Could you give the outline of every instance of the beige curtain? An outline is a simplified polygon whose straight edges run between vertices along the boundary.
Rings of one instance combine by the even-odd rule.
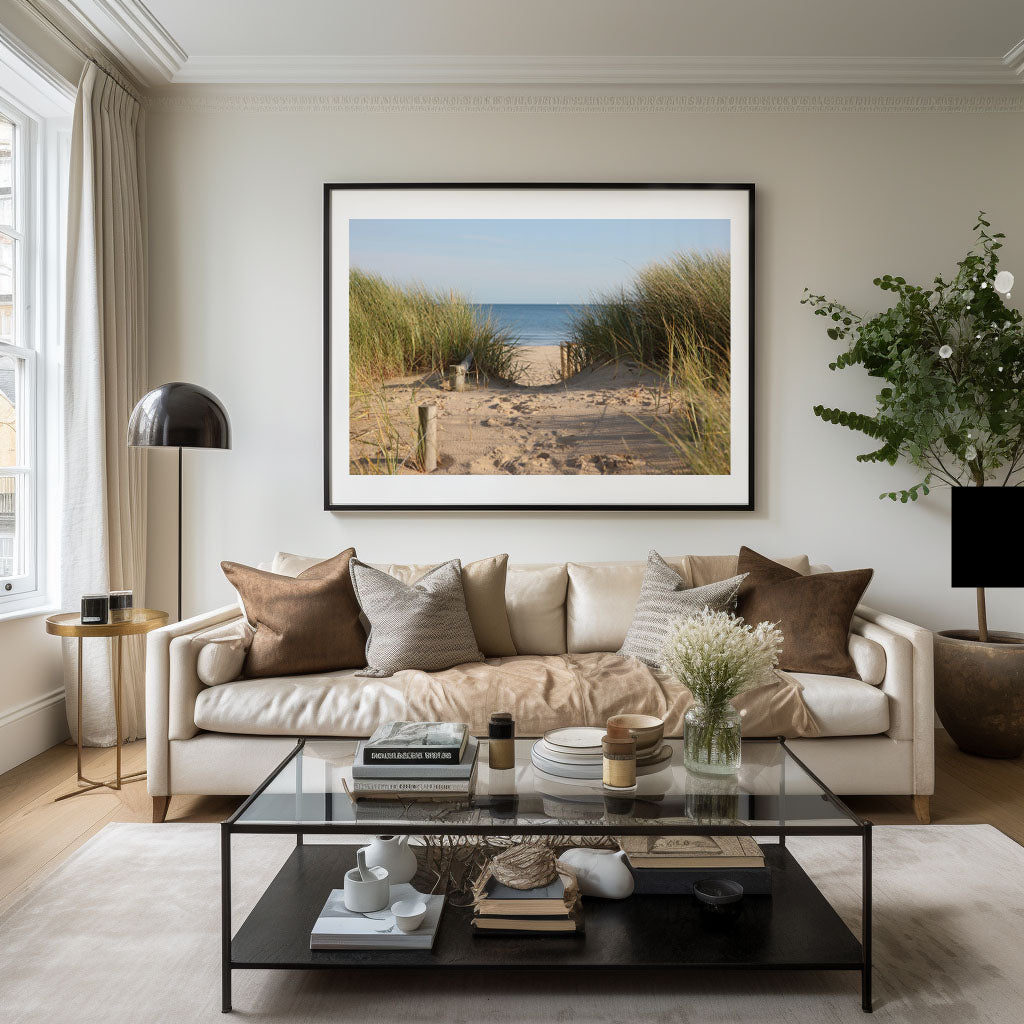
[[[77,609],[82,594],[132,588],[137,606],[145,604],[146,479],[143,452],[126,447],[127,420],[147,381],[146,195],[145,190],[144,113],[138,100],[91,62],[82,73],[75,107],[69,180],[64,373],[62,592],[64,607]],[[111,641],[87,638],[84,643],[83,743],[108,746],[115,742]],[[144,638],[123,639],[123,727],[127,739],[144,736]],[[65,641],[65,678],[69,723],[75,736],[77,709],[77,641]]]

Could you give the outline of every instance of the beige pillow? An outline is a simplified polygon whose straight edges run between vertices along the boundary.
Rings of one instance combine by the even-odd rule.
[[[506,601],[512,637],[519,653],[529,655],[557,655],[566,653],[566,600],[568,581],[567,564],[514,565],[509,569],[507,578]]]
[[[241,677],[244,662],[252,637],[252,628],[243,620],[230,630],[218,635],[207,637],[199,637],[194,641],[200,648],[197,656],[196,671],[201,682],[208,686],[219,685],[237,680]]]
[[[691,587],[698,587],[732,578],[739,573],[738,565],[739,555],[686,555],[684,559],[683,571]],[[776,562],[793,570],[802,575],[810,575],[810,563],[807,555],[797,555],[775,559]]]
[[[517,649],[511,633],[505,599],[508,554],[501,554],[462,565],[462,581],[466,604],[478,647],[486,657],[510,657],[516,655]],[[365,563],[411,586],[441,564],[389,564]],[[322,560],[278,551],[272,563],[272,571],[281,575],[294,576]]]

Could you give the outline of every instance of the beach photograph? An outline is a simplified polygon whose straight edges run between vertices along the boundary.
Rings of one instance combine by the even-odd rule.
[[[349,470],[352,475],[394,474],[488,476],[545,475],[728,475],[730,471],[730,222],[726,219],[502,219],[354,218],[349,221]]]

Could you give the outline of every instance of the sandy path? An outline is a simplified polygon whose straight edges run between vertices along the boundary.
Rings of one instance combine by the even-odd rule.
[[[560,377],[560,348],[556,346],[518,346],[517,355],[523,371],[518,382],[531,387],[557,383]]]
[[[419,473],[414,456],[418,404],[434,404],[437,408],[439,464],[435,472],[443,474],[671,474],[688,472],[676,453],[650,429],[669,409],[668,390],[659,376],[625,363],[588,370],[564,382],[558,380],[558,347],[538,347],[523,355],[533,360],[529,378],[556,382],[527,386],[471,377],[466,392],[455,393],[439,375],[386,382],[378,402],[356,401],[351,410],[351,454],[355,473],[373,466],[381,472]],[[387,460],[381,454],[382,444],[391,454]]]

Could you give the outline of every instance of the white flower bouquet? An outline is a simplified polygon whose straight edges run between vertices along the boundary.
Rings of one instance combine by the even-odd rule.
[[[691,691],[696,704],[686,713],[684,741],[686,763],[697,770],[732,771],[739,765],[740,751],[739,716],[731,704],[739,694],[770,681],[771,672],[777,665],[783,637],[776,624],[763,622],[751,627],[733,613],[705,609],[700,614],[679,620],[672,626],[663,652],[664,668]]]

